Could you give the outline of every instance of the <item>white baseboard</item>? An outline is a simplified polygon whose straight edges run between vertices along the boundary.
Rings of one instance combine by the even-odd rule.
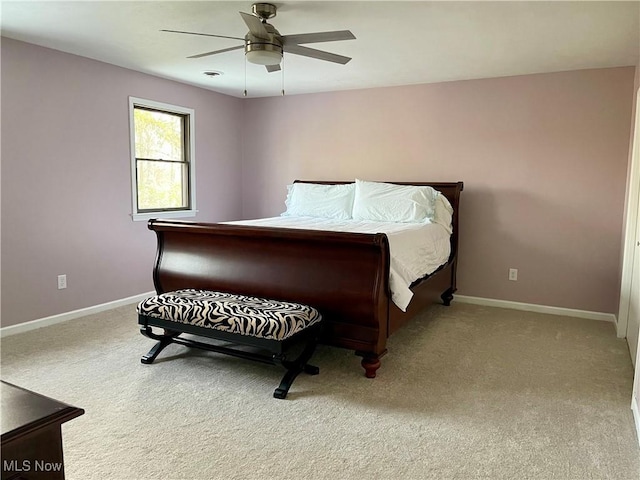
[[[0,328],[0,338],[36,329],[55,324],[67,321],[84,316],[101,312],[129,304],[138,303],[148,297],[156,293],[152,291],[118,300],[64,313],[5,327]]]
[[[60,314],[14,325],[0,328],[0,338],[63,322],[84,316],[97,313],[122,306],[139,302],[156,293],[152,291],[126,298]],[[454,302],[464,303],[519,310],[597,320],[615,322],[616,318],[614,314],[587,311],[533,304],[486,298],[461,295],[454,295]]]
[[[616,323],[616,319],[615,315],[611,313],[595,312],[573,309],[534,304],[494,299],[461,295],[456,294],[453,301],[455,302],[511,309],[518,310],[573,317],[595,320],[606,321]]]

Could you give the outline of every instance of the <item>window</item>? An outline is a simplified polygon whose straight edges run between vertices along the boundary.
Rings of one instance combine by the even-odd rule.
[[[187,108],[131,97],[130,98],[131,174],[132,180],[133,220],[143,220],[154,218],[164,218],[194,216],[196,212],[195,207],[194,119],[194,110]]]

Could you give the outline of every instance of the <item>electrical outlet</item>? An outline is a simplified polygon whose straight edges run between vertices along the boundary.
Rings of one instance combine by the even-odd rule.
[[[64,275],[58,275],[57,279],[58,289],[66,289],[67,287],[67,281],[66,274],[62,274]]]
[[[513,268],[510,268],[509,270],[508,279],[511,281],[517,281],[518,277],[518,270]]]

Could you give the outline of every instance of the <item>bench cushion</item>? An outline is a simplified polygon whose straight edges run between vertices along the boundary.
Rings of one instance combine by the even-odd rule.
[[[320,321],[322,317],[317,310],[306,305],[214,291],[191,289],[184,289],[165,293],[148,298],[140,303],[137,308],[138,314],[150,317],[261,338],[279,340],[283,340]]]

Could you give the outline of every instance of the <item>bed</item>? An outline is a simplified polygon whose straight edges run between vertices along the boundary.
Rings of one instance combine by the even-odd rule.
[[[373,378],[381,364],[380,358],[387,353],[387,338],[427,306],[439,302],[449,305],[456,290],[459,197],[464,183],[364,182],[358,180],[352,182],[297,181],[289,187],[286,211],[282,217],[241,222],[213,223],[161,220],[150,220],[148,225],[157,235],[158,245],[153,274],[154,285],[158,294],[185,288],[223,291],[306,304],[317,308],[325,319],[321,343],[353,350],[359,356],[367,377]],[[429,266],[434,271],[411,280],[402,294],[392,290],[392,283],[397,284],[390,247],[397,242],[395,230],[389,233],[377,232],[378,226],[347,232],[326,224],[323,219],[315,223],[305,215],[305,202],[292,202],[297,191],[318,191],[306,199],[310,201],[328,199],[324,207],[332,222],[339,224],[354,220],[384,223],[390,215],[411,226],[413,218],[423,218],[422,201],[412,201],[404,210],[399,207],[414,192],[426,192],[429,188],[449,205],[451,215],[443,222],[434,222],[434,210],[428,211],[426,224],[448,223],[446,255],[439,264]],[[338,200],[317,192],[354,190],[352,206],[336,207]],[[384,198],[389,208],[380,210],[371,202],[380,187],[395,192]],[[297,225],[292,217],[301,217],[303,222]],[[339,218],[352,214],[354,218]]]

